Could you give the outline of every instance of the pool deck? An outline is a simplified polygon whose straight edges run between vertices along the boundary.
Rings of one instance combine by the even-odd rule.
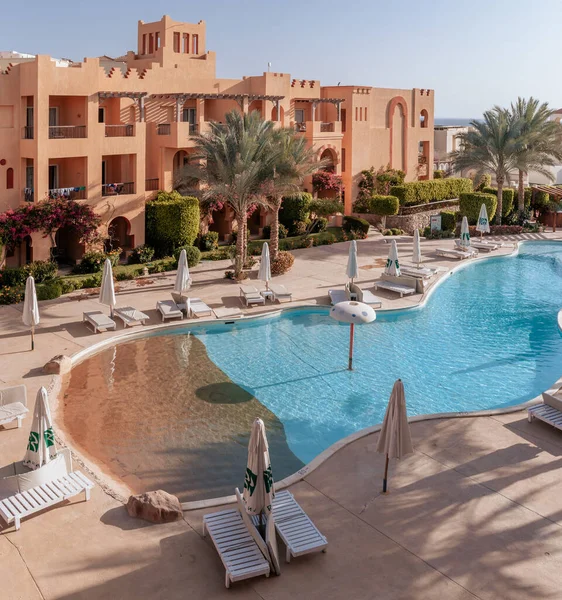
[[[390,495],[380,495],[383,458],[375,453],[377,433],[366,436],[341,449],[290,489],[329,541],[328,553],[295,559],[290,565],[282,564],[282,577],[259,578],[224,588],[224,571],[212,544],[201,537],[203,511],[185,511],[183,520],[168,525],[153,525],[129,518],[117,497],[124,491],[110,481],[93,491],[91,502],[75,501],[25,520],[20,531],[0,530],[0,596],[3,600],[30,599],[245,598],[258,600],[363,598],[464,600],[470,598],[506,600],[559,598],[562,587],[562,433],[540,422],[527,423],[524,411],[510,414],[417,422],[411,426],[416,453],[391,466]],[[40,303],[41,324],[36,335],[36,351],[29,351],[29,336],[21,322],[21,306],[0,307],[0,386],[26,383],[31,410],[38,387],[52,382],[40,369],[55,354],[70,355],[123,331],[94,335],[81,323],[82,311],[100,309],[96,297],[78,296]],[[327,303],[327,289],[344,285],[348,243],[295,251],[296,261],[291,273],[277,279],[292,290],[297,304]],[[194,293],[211,305],[239,306],[238,286],[221,278],[230,263],[206,263],[193,270]],[[155,300],[168,298],[173,276],[148,277],[152,284],[123,284],[117,304],[131,304],[148,313],[156,324]],[[358,242],[360,278],[370,288],[383,266],[388,250],[382,236]],[[21,429],[0,430],[0,464],[22,459],[31,421],[29,416]],[[431,266],[456,267],[460,262],[434,258],[432,249],[452,246],[452,240],[424,241],[421,249]],[[381,291],[385,308],[400,308],[417,304],[422,296],[399,299]],[[512,237],[508,239],[562,239],[562,232]],[[408,262],[412,241],[398,245],[402,262]]]

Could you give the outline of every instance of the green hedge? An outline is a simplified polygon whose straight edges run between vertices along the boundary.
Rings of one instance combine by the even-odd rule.
[[[155,249],[156,255],[160,257],[170,255],[179,247],[186,246],[192,246],[198,234],[200,218],[199,200],[194,197],[184,197],[175,191],[170,193],[160,192],[156,198],[146,203],[146,243]]]
[[[454,231],[456,227],[457,219],[458,212],[454,211],[442,211],[438,214],[441,216],[441,227],[443,231]]]
[[[310,211],[310,206],[313,199],[312,194],[305,192],[294,194],[294,195],[284,197],[282,201],[281,208],[279,212],[279,221],[290,230],[294,222],[305,221],[308,219]]]
[[[390,195],[398,197],[401,206],[414,205],[457,198],[463,193],[467,193],[472,191],[472,180],[465,178],[446,178],[436,180],[409,182],[399,186],[393,186],[390,190]]]
[[[8,268],[0,269],[0,287],[25,285],[28,276],[33,276],[36,284],[52,280],[56,277],[58,269],[57,263],[53,261],[36,261],[17,268]]]
[[[177,248],[174,252],[174,257],[176,264],[179,259],[179,255],[184,248],[186,251],[186,256],[189,267],[194,267],[198,265],[201,259],[201,252],[198,247],[192,246],[183,246]]]
[[[367,235],[370,225],[366,220],[359,218],[351,216],[345,216],[343,220],[342,229],[346,232],[352,232],[361,239],[364,239]]]
[[[491,222],[495,215],[497,207],[497,199],[495,195],[481,192],[474,192],[470,193],[464,193],[460,195],[459,201],[461,215],[466,216],[470,225],[475,225],[477,222],[482,204],[486,204],[489,222]]]
[[[395,196],[375,195],[367,199],[360,205],[358,200],[354,209],[360,208],[365,209],[360,212],[382,216],[393,215],[397,215],[399,208],[399,199]]]
[[[514,202],[516,206],[517,191],[512,188],[503,188],[502,195],[502,219],[507,217],[512,213],[514,206]],[[497,188],[489,187],[485,187],[482,191],[483,193],[492,194],[497,197]]]
[[[42,283],[37,285],[36,287],[37,301],[56,299],[62,295],[62,286],[60,281],[49,281],[51,282]]]

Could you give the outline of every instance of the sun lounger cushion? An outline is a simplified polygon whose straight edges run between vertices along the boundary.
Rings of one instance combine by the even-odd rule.
[[[380,280],[375,282],[374,287],[376,289],[380,288],[397,293],[402,297],[402,296],[416,293],[416,289],[407,285],[401,283],[384,280]]]
[[[456,258],[461,259],[470,258],[476,255],[478,253],[475,251],[464,251],[453,249],[439,248],[434,252],[441,256],[452,258]]]
[[[183,313],[178,306],[173,300],[162,300],[158,301],[156,306],[160,313],[162,317],[162,322],[166,319],[174,318],[178,318],[183,319]]]
[[[436,272],[435,270],[429,268],[419,267],[413,267],[401,265],[401,273],[408,276],[422,278],[429,278],[434,276]]]
[[[92,311],[88,312],[83,312],[83,321],[87,322],[92,325],[95,333],[102,330],[116,329],[116,323],[109,317],[101,311]]]
[[[233,318],[239,318],[243,317],[243,314],[239,308],[216,307],[213,311],[215,315],[218,319]]]
[[[114,315],[121,319],[126,327],[128,326],[140,323],[144,324],[145,321],[149,319],[149,316],[131,306],[127,306],[114,309]]]
[[[345,290],[329,290],[328,295],[329,293],[330,300],[332,305],[338,304],[339,302],[343,302],[349,300],[348,295]]]
[[[288,291],[284,285],[280,284],[270,284],[269,288],[273,293],[274,299],[280,302],[288,301],[292,301],[292,293]]]
[[[188,315],[203,316],[210,316],[212,313],[212,309],[205,303],[201,299],[197,298],[188,298],[187,306],[186,308]]]
[[[542,395],[544,403],[549,406],[553,408],[554,408],[562,413],[562,399],[556,397],[547,393],[543,393]]]

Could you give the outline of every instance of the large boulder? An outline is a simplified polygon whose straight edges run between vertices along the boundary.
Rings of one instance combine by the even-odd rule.
[[[58,355],[54,357],[43,366],[43,372],[46,374],[58,374],[62,375],[67,373],[71,370],[72,364],[71,359],[64,355]]]
[[[158,490],[136,495],[130,496],[126,506],[128,513],[131,517],[141,518],[154,523],[165,523],[175,521],[182,517],[183,513],[181,503],[177,497],[162,490]]]

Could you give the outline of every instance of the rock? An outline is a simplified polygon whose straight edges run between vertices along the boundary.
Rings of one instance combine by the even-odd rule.
[[[67,373],[71,370],[72,364],[71,359],[64,355],[57,355],[48,362],[43,366],[43,372],[46,374],[59,374],[61,375]]]
[[[182,517],[183,513],[181,503],[177,497],[162,490],[158,490],[136,495],[130,496],[126,506],[128,513],[131,517],[141,518],[154,523],[165,523],[175,521]]]

